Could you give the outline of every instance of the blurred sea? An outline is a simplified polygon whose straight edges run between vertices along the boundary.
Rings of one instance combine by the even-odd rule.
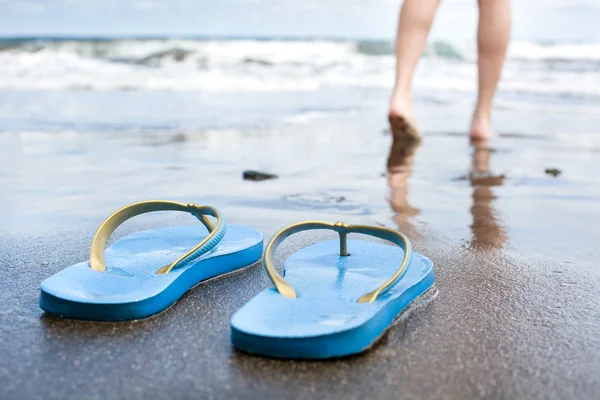
[[[313,91],[333,88],[390,89],[393,84],[394,64],[393,43],[389,41],[354,41],[315,39],[284,40],[276,38],[258,39],[66,39],[55,38],[24,39],[0,39],[0,90],[115,91],[145,91],[260,92]],[[555,112],[600,113],[600,43],[561,43],[521,41],[511,42],[508,60],[501,84],[497,106],[524,109],[541,108]],[[474,40],[466,41],[434,41],[427,47],[415,81],[416,90],[426,90],[429,100],[441,103],[471,102],[476,82],[476,50]]]
[[[596,260],[600,257],[598,247],[587,239],[597,234],[597,226],[586,222],[600,219],[600,157],[600,32],[590,35],[600,8],[592,2],[582,7],[573,2],[553,0],[516,14],[515,32],[495,104],[493,125],[502,135],[483,152],[473,152],[466,138],[476,91],[476,53],[473,24],[441,19],[418,67],[414,87],[416,117],[425,137],[413,160],[402,165],[400,176],[386,176],[386,163],[391,145],[385,116],[395,73],[392,41],[319,38],[244,37],[240,38],[82,38],[36,37],[0,39],[0,232],[31,234],[84,226],[90,233],[109,212],[132,201],[158,197],[219,205],[232,221],[240,221],[272,233],[285,224],[304,219],[343,220],[396,226],[408,233],[434,229],[436,241],[445,236],[454,242],[518,248]],[[280,179],[260,183],[241,180],[244,169],[255,169],[278,174]],[[453,11],[459,16],[477,10],[472,1],[463,1]],[[494,179],[469,181],[473,173]],[[559,170],[559,176],[546,175],[545,169]],[[532,1],[515,3],[515,7],[524,7]]]

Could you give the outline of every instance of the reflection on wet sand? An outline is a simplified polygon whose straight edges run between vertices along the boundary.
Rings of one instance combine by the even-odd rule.
[[[408,202],[408,187],[407,182],[412,173],[412,169],[416,150],[419,145],[419,141],[403,138],[405,139],[394,139],[390,151],[387,163],[388,175],[388,184],[390,188],[390,204],[395,214],[393,218],[401,231],[409,233],[413,231],[413,227],[409,220],[420,213],[419,209],[411,206]]]
[[[493,207],[493,202],[496,198],[492,190],[493,187],[502,185],[505,177],[501,175],[495,175],[490,172],[490,157],[494,150],[490,148],[487,141],[478,141],[473,143],[472,166],[468,177],[472,188],[472,204],[470,210],[472,217],[470,228],[473,236],[469,246],[474,249],[486,249],[502,247],[506,239],[506,233]],[[390,188],[390,205],[395,213],[393,218],[401,231],[414,234],[414,227],[410,219],[419,214],[421,210],[410,205],[408,199],[408,187],[407,182],[412,173],[415,154],[420,144],[418,141],[395,139],[392,144],[387,164],[388,174],[388,184]]]
[[[473,189],[472,198],[473,200],[471,210],[473,221],[470,227],[473,235],[471,243],[471,248],[476,249],[500,248],[506,240],[506,234],[497,216],[497,213],[493,207],[493,202],[496,198],[491,187],[500,186],[504,183],[504,175],[495,175],[490,172],[490,157],[494,150],[488,146],[487,141],[478,141],[473,143],[472,164],[469,176],[470,184]]]

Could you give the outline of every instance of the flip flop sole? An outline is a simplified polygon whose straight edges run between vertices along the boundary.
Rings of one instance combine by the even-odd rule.
[[[224,238],[215,249],[193,261],[164,275],[157,275],[156,271],[162,266],[176,259],[207,236],[206,229],[196,226],[171,227],[134,233],[118,240],[106,250],[105,258],[108,269],[102,273],[89,268],[89,262],[79,263],[63,270],[44,281],[41,286],[40,307],[46,312],[63,317],[90,320],[116,321],[146,318],[170,307],[190,289],[207,280],[240,270],[257,262],[262,256],[263,236],[259,231],[243,226],[229,225]]]
[[[245,352],[280,358],[321,359],[346,356],[363,352],[372,346],[396,321],[409,313],[419,301],[435,295],[433,264],[429,259],[415,252],[406,272],[394,286],[372,303],[357,303],[357,299],[368,290],[376,287],[396,270],[404,254],[400,248],[373,242],[349,240],[348,244],[350,257],[339,257],[339,241],[321,242],[298,251],[288,258],[284,264],[285,278],[297,290],[298,298],[290,299],[283,297],[273,288],[263,291],[236,313],[232,320],[231,338],[235,347]]]

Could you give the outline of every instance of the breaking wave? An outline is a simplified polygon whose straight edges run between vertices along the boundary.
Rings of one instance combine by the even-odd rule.
[[[393,43],[385,41],[277,40],[124,39],[120,40],[9,39],[0,41],[0,90],[122,90],[223,91],[308,91],[328,87],[345,87],[390,88],[394,77]],[[552,44],[517,41],[511,45],[501,90],[519,93],[565,95],[584,98],[600,96],[600,44],[590,43]],[[415,87],[445,91],[474,91],[476,53],[474,44],[437,41],[427,47],[416,78]]]

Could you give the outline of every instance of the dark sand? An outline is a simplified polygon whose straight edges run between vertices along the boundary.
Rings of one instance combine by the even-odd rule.
[[[350,118],[345,125],[330,121],[240,133],[181,132],[110,134],[0,134],[5,163],[1,171],[0,252],[0,399],[290,398],[481,399],[547,398],[552,399],[598,399],[600,392],[600,252],[597,248],[599,204],[597,135],[585,134],[599,121],[589,121],[571,136],[560,135],[569,124],[555,115],[538,115],[536,126],[557,129],[510,134],[473,153],[463,133],[451,134],[453,110],[440,119],[438,131],[424,123],[425,139],[419,149],[396,148],[390,163],[392,174],[383,177],[391,139],[380,133],[375,117]],[[143,198],[166,198],[218,205],[231,223],[245,223],[263,230],[267,239],[287,223],[309,218],[388,225],[407,232],[417,249],[434,260],[439,295],[432,303],[392,329],[371,351],[359,356],[327,362],[282,361],[243,354],[231,348],[228,322],[235,310],[270,284],[261,266],[199,286],[166,312],[147,320],[121,323],[101,323],[66,320],[43,314],[37,304],[40,281],[65,267],[87,258],[89,242],[98,223],[116,207]],[[167,223],[193,223],[184,216],[161,215],[138,218],[121,229],[118,235]],[[243,182],[241,174],[247,168],[279,174],[279,179],[262,182]],[[281,257],[317,239],[301,235],[282,248]],[[533,116],[515,113],[500,120],[515,124]],[[544,173],[545,168],[559,168],[564,172],[556,177]]]

